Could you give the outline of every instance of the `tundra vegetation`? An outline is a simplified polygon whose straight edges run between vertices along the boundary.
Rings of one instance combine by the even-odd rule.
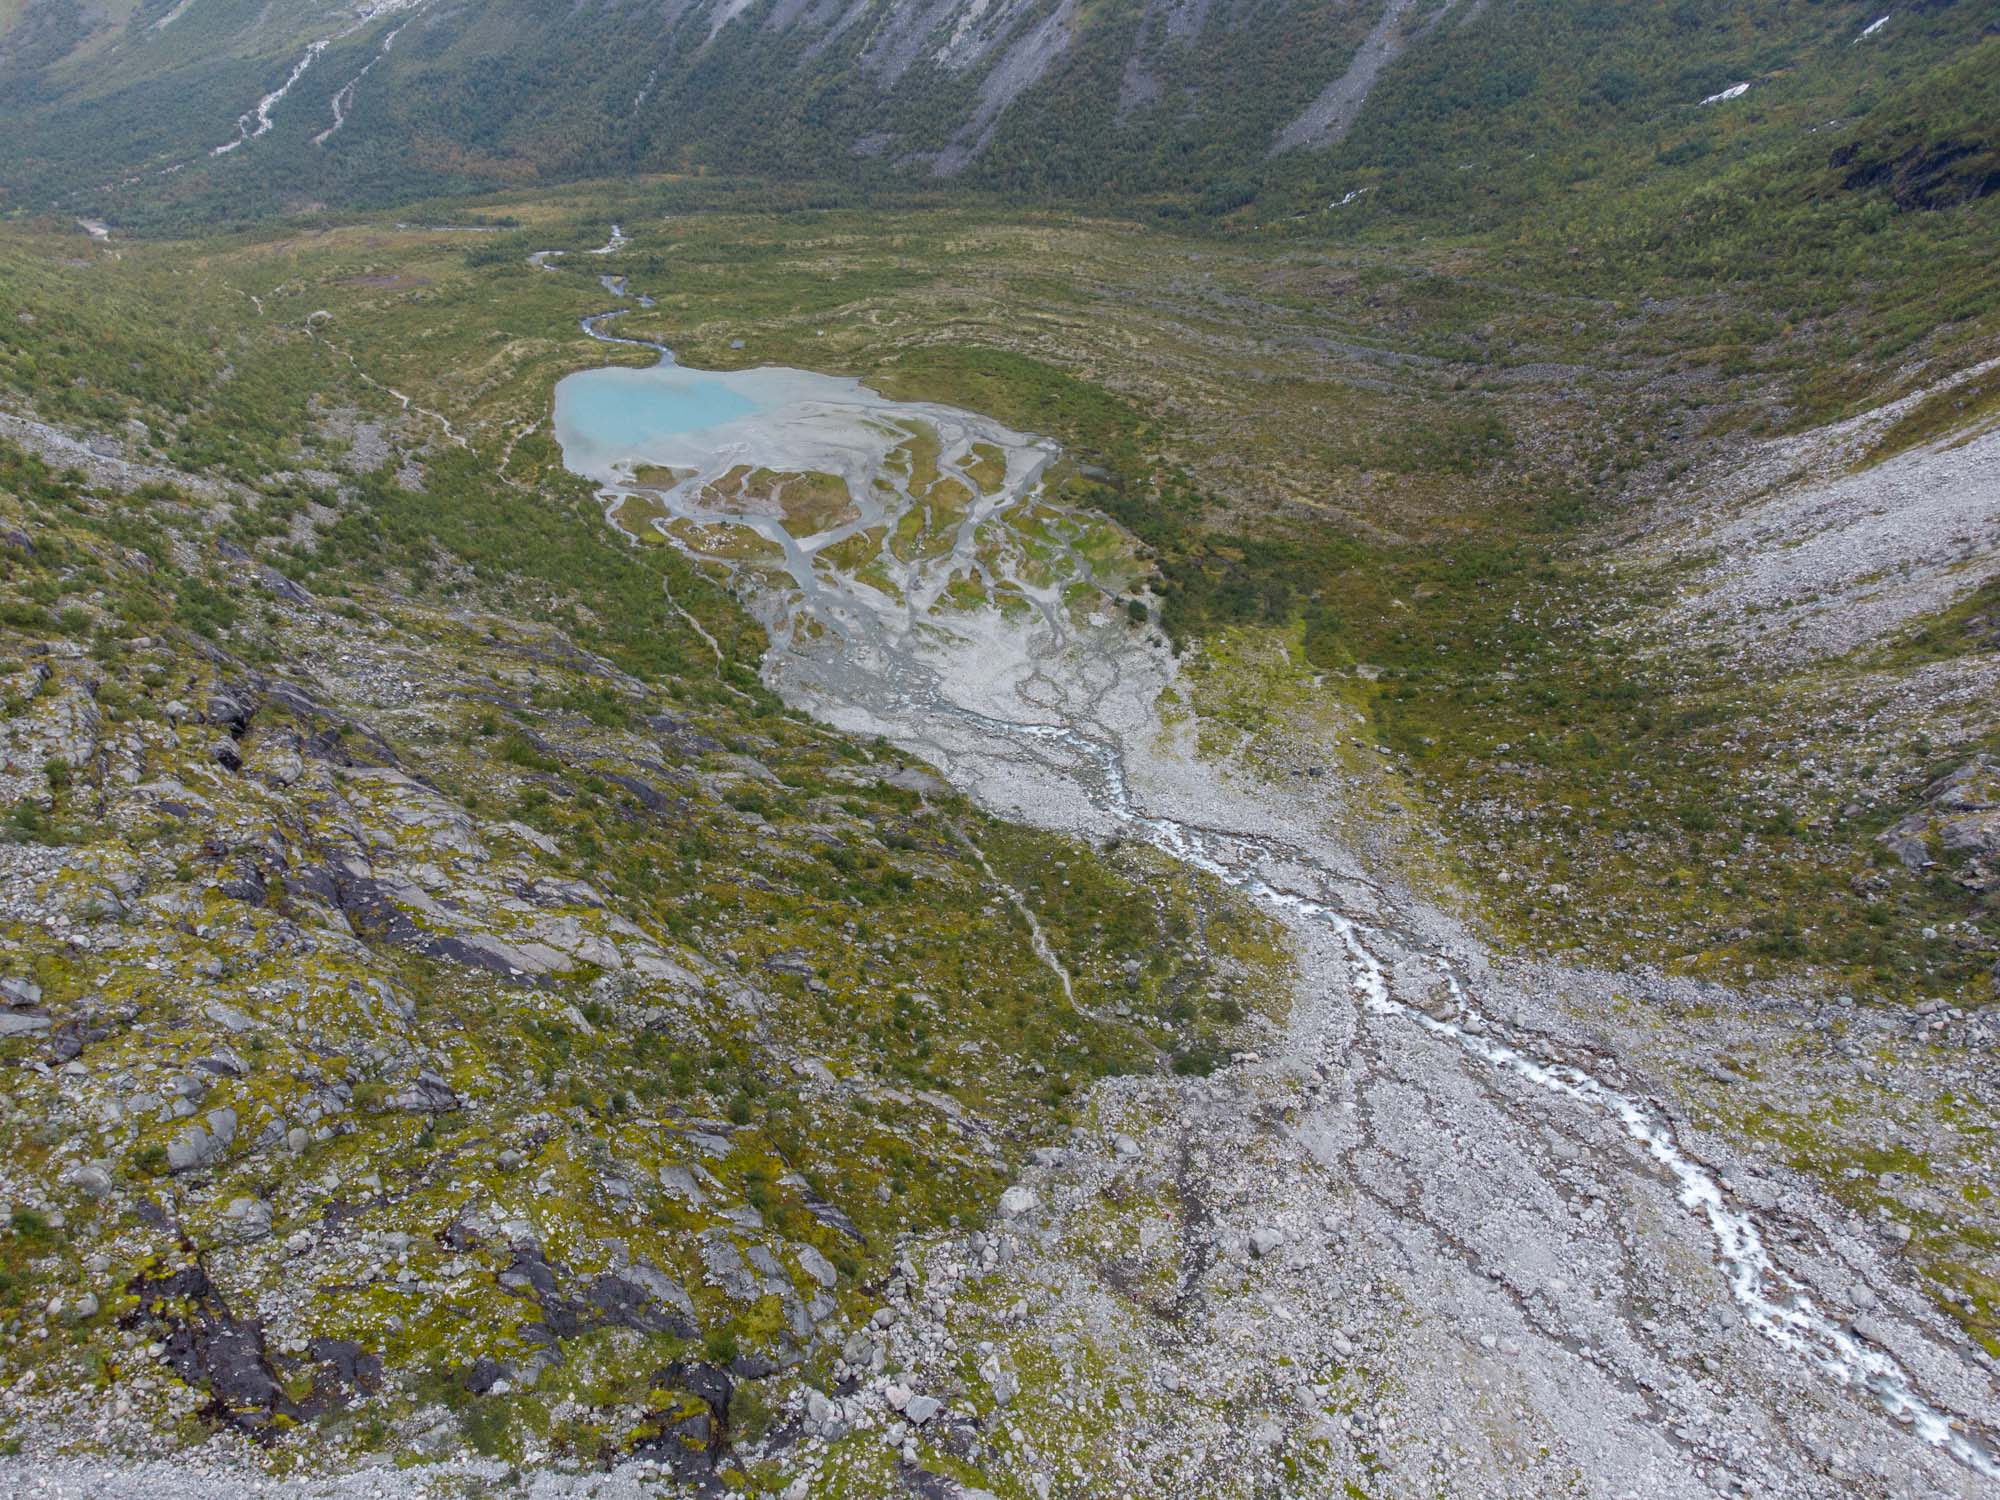
[[[854,52],[829,51],[800,133],[731,145],[713,113],[578,136],[575,113],[502,114],[511,75],[411,33],[412,91],[343,127],[354,153],[331,166],[284,131],[240,174],[229,156],[119,201],[128,217],[101,240],[46,206],[52,184],[112,167],[53,86],[5,103],[36,146],[3,165],[20,210],[0,221],[0,1199],[0,1376],[16,1446],[57,1430],[123,1453],[228,1444],[276,1472],[318,1472],[387,1451],[598,1467],[641,1456],[690,1481],[767,1488],[758,1446],[805,1387],[819,1390],[935,1241],[989,1222],[1023,1165],[1099,1121],[1100,1082],[1200,1078],[1267,1044],[1292,1010],[1296,958],[1282,928],[1239,894],[1140,845],[1047,834],[990,816],[910,757],[791,712],[759,676],[767,635],[727,585],[773,553],[746,532],[663,521],[678,472],[642,470],[614,510],[562,464],[547,418],[562,375],[655,355],[590,341],[577,324],[632,286],[616,329],[708,370],[791,363],[1056,438],[1064,453],[1016,529],[1117,563],[1124,624],[1178,654],[1166,715],[1208,756],[1283,785],[1339,781],[1344,835],[1519,960],[1723,983],[1818,1017],[1833,1063],[1619,999],[1657,1078],[1697,1127],[1898,1228],[1911,1271],[1969,1341],[2000,1357],[1990,1093],[1953,1078],[1968,1027],[2000,998],[2000,723],[1993,712],[2000,583],[1971,533],[1921,607],[1852,633],[1840,621],[1913,575],[1899,554],[1732,603],[1720,533],[1742,505],[1979,442],[2000,414],[1995,48],[1964,5],[1897,13],[1912,45],[1843,72],[1854,7],[1792,7],[1769,29],[1711,7],[1550,4],[1495,52],[1453,19],[1328,150],[1264,161],[1264,142],[1313,92],[1289,63],[1228,112],[1188,74],[1161,74],[1185,128],[1111,117],[1130,29],[1094,7],[1038,112],[1010,115],[963,179],[929,182],[832,148],[879,109]],[[1101,1352],[1061,1355],[991,1286],[964,1305],[1033,1413],[1091,1435],[1049,1392],[1083,1387],[1106,1430],[1133,1421]],[[1063,1253],[1117,1267],[1137,1305],[1169,1302],[1179,1273],[1147,1224],[1192,1215],[1195,1196],[1158,1182],[1066,1227]],[[891,590],[883,560],[930,556],[972,499],[917,429],[895,459],[924,520],[827,547],[819,563]],[[717,492],[807,533],[846,513],[840,479],[744,467]],[[234,55],[202,66],[150,148],[162,162],[255,94],[258,67]],[[1025,1495],[1004,1430],[974,1457],[926,1438],[922,1463],[965,1484]],[[939,76],[895,105],[894,131],[948,137],[974,88]],[[893,1453],[833,1433],[825,1493],[881,1494]],[[1262,13],[1231,67],[1340,29],[1354,17]],[[797,81],[735,34],[685,67],[739,71],[759,98]],[[1355,1410],[1394,1395],[1358,1363],[1321,1372]],[[972,1338],[950,1354],[962,1392],[1001,1385]],[[105,83],[135,121],[163,84]],[[1732,26],[1679,71],[1643,61]],[[963,466],[983,494],[1006,477],[997,449]],[[323,54],[329,77],[366,63],[359,40]],[[1750,77],[1741,110],[1696,102]]]

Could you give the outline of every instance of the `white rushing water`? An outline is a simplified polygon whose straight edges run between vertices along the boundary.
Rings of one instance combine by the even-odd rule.
[[[1219,832],[1147,810],[1131,790],[1119,741],[1062,723],[1056,710],[1035,721],[999,716],[959,701],[926,663],[926,650],[958,628],[813,561],[822,538],[793,539],[776,522],[688,509],[702,477],[665,494],[676,513],[751,526],[787,551],[780,573],[749,584],[769,604],[774,578],[788,573],[792,585],[776,608],[782,616],[810,615],[840,645],[832,660],[806,661],[793,653],[799,631],[773,631],[772,663],[800,670],[822,712],[842,693],[864,696],[888,737],[922,753],[936,744],[929,730],[943,720],[988,740],[1012,741],[1063,753],[1065,778],[1114,827],[1245,894],[1292,921],[1331,932],[1347,954],[1354,1001],[1371,1013],[1408,1022],[1457,1047],[1472,1062],[1508,1074],[1612,1120],[1673,1181],[1680,1203],[1706,1225],[1729,1290],[1755,1329],[1841,1386],[1863,1389],[1893,1418],[1982,1477],[2000,1478],[1994,1448],[1965,1422],[1926,1398],[1895,1357],[1857,1337],[1777,1265],[1753,1215],[1733,1203],[1714,1174],[1682,1146],[1664,1114],[1583,1069],[1538,1054],[1538,1042],[1486,1017],[1442,960],[1437,959],[1458,1011],[1445,1020],[1395,999],[1367,928],[1333,906],[1278,887],[1258,872],[1269,865],[1322,868],[1306,850],[1271,837]],[[691,466],[707,477],[741,462],[828,462],[830,452],[849,468],[858,450],[846,445],[816,448],[827,407],[843,407],[850,417],[931,424],[946,433],[944,455],[973,437],[1008,446],[1011,472],[990,503],[972,507],[951,553],[956,567],[975,555],[989,568],[1008,554],[974,532],[1004,533],[1019,508],[1036,500],[1051,446],[965,412],[883,398],[853,382],[795,371],[749,371],[723,377],[677,368],[663,344],[605,333],[612,312],[583,320],[584,331],[603,342],[657,349],[663,360],[654,371],[600,371],[570,377],[572,393],[598,391],[585,377],[615,377],[621,403],[649,376],[668,400],[672,376],[778,396],[751,412],[705,427],[668,422],[656,452],[578,439],[579,415],[559,402],[556,421],[572,466],[621,493],[620,480],[637,461]],[[870,512],[826,535],[844,541],[896,515]],[[1061,639],[1072,627],[1068,610],[1042,608],[1034,619]],[[899,478],[891,488],[914,503]]]
[[[273,128],[273,112],[305,75],[324,51],[335,43],[353,35],[378,19],[423,4],[426,0],[369,0],[361,8],[355,20],[344,28],[312,42],[294,65],[284,82],[266,94],[250,109],[236,119],[236,138],[210,149],[210,157],[224,156],[265,135]],[[334,107],[336,123],[333,129],[339,129],[342,109],[337,92]],[[395,37],[393,32],[377,56],[387,52]],[[315,145],[323,142],[330,130],[315,138]],[[345,93],[352,89],[351,84],[340,92]]]
[[[387,33],[376,55],[352,78],[331,96],[330,105],[334,123],[313,137],[314,146],[324,146],[327,140],[343,128],[352,109],[359,85],[382,59],[390,53],[397,38],[409,23],[404,22]]]
[[[297,62],[284,82],[277,88],[265,94],[252,109],[239,116],[236,125],[238,133],[236,138],[211,149],[210,155],[218,157],[232,152],[267,133],[273,126],[272,111],[289,93],[334,38],[326,38],[314,42]]]
[[[1368,930],[1329,905],[1274,886],[1255,872],[1261,861],[1313,865],[1305,851],[1243,834],[1218,835],[1141,809],[1129,790],[1121,758],[1115,748],[1061,727],[970,716],[992,733],[1063,742],[1096,765],[1101,780],[1092,797],[1122,828],[1183,863],[1199,869],[1275,910],[1334,932],[1348,955],[1355,999],[1376,1014],[1401,1018],[1457,1045],[1468,1057],[1609,1116],[1675,1181],[1680,1203],[1706,1221],[1732,1294],[1756,1330],[1806,1360],[1835,1382],[1867,1390],[1890,1416],[1907,1422],[1916,1434],[1984,1477],[2000,1478],[2000,1462],[1991,1446],[1959,1419],[1925,1399],[1893,1356],[1860,1340],[1776,1266],[1752,1214],[1732,1205],[1713,1173],[1681,1148],[1669,1123],[1653,1110],[1576,1066],[1538,1058],[1522,1040],[1505,1040],[1505,1028],[1480,1012],[1448,969],[1445,980],[1458,1008],[1458,1019],[1443,1020],[1393,998],[1381,962],[1368,946]]]

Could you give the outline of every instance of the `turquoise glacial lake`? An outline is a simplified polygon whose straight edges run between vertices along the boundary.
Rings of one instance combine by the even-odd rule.
[[[782,367],[712,373],[666,362],[649,368],[608,367],[576,372],[557,383],[554,395],[554,433],[570,470],[608,483],[644,464],[707,470],[718,464],[746,461],[784,469],[826,469],[842,473],[860,473],[903,437],[893,418],[928,413],[926,409],[891,402],[853,379]]]

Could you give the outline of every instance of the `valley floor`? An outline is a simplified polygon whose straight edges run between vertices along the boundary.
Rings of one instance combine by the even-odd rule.
[[[483,295],[478,267],[411,235],[393,253],[438,256],[392,310],[491,358],[413,380],[376,284],[325,314],[381,247],[322,246],[318,283],[249,259],[295,357],[378,369],[339,411],[287,365],[332,440],[284,490],[158,465],[159,447],[23,412],[1,434],[75,473],[8,456],[8,841],[0,913],[38,979],[8,978],[6,1337],[0,1486],[33,1495],[546,1496],[721,1492],[949,1500],[1215,1496],[1972,1497],[2000,1493],[1992,1139],[2000,1092],[1978,917],[1903,928],[1984,897],[1992,871],[1947,831],[1991,813],[1979,589],[1991,590],[1991,433],[1876,451],[1936,394],[1922,389],[1797,475],[1781,443],[1733,490],[1695,474],[1642,546],[1606,527],[1541,596],[1312,557],[1326,590],[1167,641],[1186,588],[1057,442],[921,403],[941,305],[1006,303],[973,271],[944,292],[870,280],[849,305],[748,317],[776,355],[806,363],[822,319],[850,353],[908,318],[859,469],[757,451],[565,476],[539,426],[550,375],[604,352],[563,338],[598,282],[520,259],[494,312],[537,330],[489,335],[432,299]],[[1267,435],[1284,506],[1322,505],[1305,446],[1325,388],[1280,394],[1254,440],[1230,431],[1252,400],[1188,372],[1267,358],[1386,406],[1416,396],[1309,337],[1278,265],[1229,272],[1272,296],[1261,344],[1191,270],[1120,315],[1117,379],[1185,415],[1189,464],[1218,482],[1251,471]],[[1658,821],[1713,791],[1702,730],[1791,720],[1754,682],[1711,695],[1688,738],[1601,763],[1599,739],[1729,683],[1737,660],[1835,713],[1856,681],[1885,684],[1856,763],[1795,796],[1833,719],[1741,774],[1787,806],[1771,826]],[[1780,907],[1894,913],[1890,934],[1838,972],[1741,935],[1702,945],[1738,874]],[[1337,498],[1387,526],[1438,526],[1455,469],[1389,478],[1380,453]],[[1636,675],[1685,657],[1687,698],[1652,703],[1558,674],[1620,670],[1564,632],[1618,641]],[[1454,678],[1459,626],[1547,608],[1548,629]],[[636,279],[714,354],[735,330],[683,290]],[[997,405],[1043,389],[1100,416],[1099,393],[1023,368],[995,383]],[[646,269],[672,223],[612,235],[602,265]],[[1102,333],[1064,312],[1022,334],[1053,358]],[[1951,994],[1918,1011],[1838,982],[1855,972]],[[1106,285],[1145,257],[1072,227],[1012,234],[1088,239]],[[1566,444],[1581,395],[1560,384],[1532,436]],[[938,394],[975,406],[981,371],[945,362]],[[1811,803],[1865,785],[1876,807],[1822,820]],[[1913,540],[1873,513],[1889,494],[1927,524]],[[867,253],[840,239],[788,251],[800,265]]]

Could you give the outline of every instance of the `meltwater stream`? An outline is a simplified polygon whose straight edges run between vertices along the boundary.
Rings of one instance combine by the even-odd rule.
[[[1983,1476],[2000,1478],[1995,1449],[1962,1421],[1928,1402],[1893,1357],[1864,1343],[1822,1311],[1777,1269],[1753,1217],[1728,1203],[1714,1175],[1681,1149],[1669,1124],[1656,1113],[1581,1068],[1539,1059],[1523,1046],[1496,1039],[1497,1024],[1478,1012],[1454,976],[1445,975],[1462,1019],[1442,1020],[1392,998],[1381,963],[1366,945],[1367,930],[1329,905],[1273,886],[1256,873],[1256,863],[1282,856],[1268,841],[1244,835],[1223,836],[1141,810],[1130,793],[1117,749],[1063,728],[1008,722],[975,715],[980,727],[995,733],[1059,740],[1097,764],[1102,781],[1093,800],[1122,826],[1160,850],[1271,907],[1333,930],[1350,958],[1355,996],[1375,1014],[1398,1016],[1457,1044],[1467,1056],[1606,1113],[1677,1182],[1681,1204],[1702,1216],[1712,1233],[1732,1292],[1755,1328],[1843,1385],[1858,1385],[1927,1441]],[[1311,865],[1305,852],[1287,847],[1281,858]],[[1240,853],[1233,861],[1218,846],[1225,840]]]
[[[1318,866],[1307,852],[1266,838],[1210,830],[1144,810],[1129,785],[1119,746],[1063,724],[1012,720],[964,707],[939,690],[938,675],[916,659],[924,640],[909,624],[909,611],[863,585],[846,588],[788,548],[788,567],[798,586],[785,609],[810,614],[831,626],[844,654],[858,645],[853,624],[865,621],[866,666],[849,670],[848,682],[871,689],[893,739],[899,723],[906,745],[920,740],[914,730],[930,715],[988,737],[1058,748],[1078,764],[1066,775],[1097,811],[1127,833],[1291,918],[1332,932],[1349,958],[1355,1000],[1373,1014],[1397,1017],[1457,1046],[1466,1057],[1609,1116],[1676,1183],[1680,1203],[1707,1224],[1732,1295],[1755,1329],[1838,1384],[1867,1391],[1891,1417],[1980,1476],[2000,1479],[2000,1457],[1989,1440],[1923,1396],[1893,1356],[1860,1340],[1777,1267],[1753,1217],[1730,1203],[1714,1174],[1683,1150],[1665,1117],[1583,1069],[1537,1056],[1532,1042],[1486,1017],[1439,959],[1459,1013],[1444,1020],[1397,1000],[1369,943],[1370,932],[1333,906],[1278,888],[1257,872],[1268,861]],[[673,354],[663,344],[604,332],[619,309],[582,319],[583,332],[602,342],[655,349],[663,370],[674,368]],[[1003,513],[1035,492],[1040,464],[989,508],[978,509],[964,527],[1005,520]],[[742,422],[722,423],[732,440],[717,462],[744,459]],[[686,455],[690,428],[682,421],[671,446],[676,460]],[[885,402],[882,411],[933,414],[944,409]],[[1067,616],[1044,611],[1039,618],[1066,632]],[[912,678],[927,678],[929,691],[910,691]],[[774,643],[773,662],[789,648]]]
[[[1207,831],[1146,813],[1132,802],[1116,752],[1107,746],[1080,744],[1104,769],[1104,803],[1109,812],[1157,848],[1276,908],[1332,928],[1351,960],[1356,996],[1377,1015],[1398,1016],[1458,1045],[1465,1055],[1607,1114],[1678,1183],[1681,1203],[1707,1221],[1731,1289],[1755,1328],[1845,1385],[1859,1384],[1893,1417],[1908,1421],[1916,1434],[1987,1478],[2000,1478],[1995,1450],[1963,1422],[1924,1400],[1895,1359],[1855,1337],[1777,1269],[1753,1217],[1729,1205],[1714,1175],[1680,1148],[1671,1126],[1657,1113],[1581,1068],[1538,1058],[1521,1045],[1495,1039],[1500,1026],[1477,1011],[1453,974],[1445,974],[1461,1020],[1441,1020],[1391,997],[1381,963],[1367,947],[1366,930],[1330,906],[1273,886],[1254,871],[1254,860],[1279,854],[1262,839],[1227,836],[1252,856],[1252,863],[1226,860]],[[992,728],[1017,732],[1027,727],[992,723]],[[1307,860],[1300,850],[1284,850],[1284,857]]]

